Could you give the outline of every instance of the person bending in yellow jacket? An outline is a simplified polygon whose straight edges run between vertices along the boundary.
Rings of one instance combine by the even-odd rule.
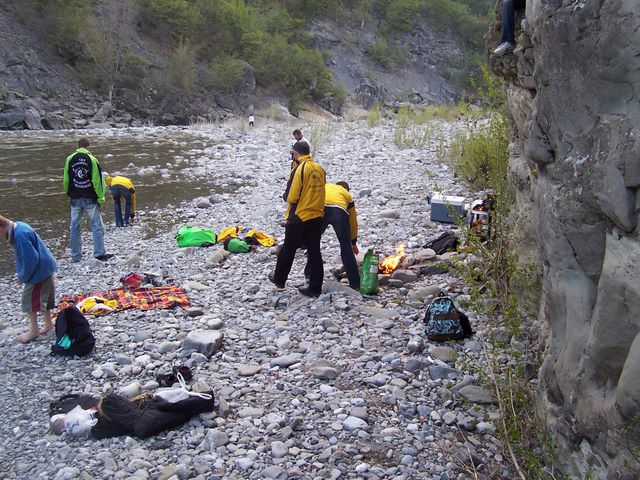
[[[268,275],[269,279],[278,288],[283,289],[288,278],[297,249],[303,242],[307,249],[309,270],[309,286],[298,289],[302,295],[314,297],[320,296],[324,274],[323,263],[320,248],[320,242],[324,212],[326,175],[324,169],[311,158],[308,142],[297,142],[293,147],[293,155],[297,164],[291,171],[283,198],[287,203],[284,243],[278,254],[275,272]]]
[[[359,251],[357,245],[358,228],[357,215],[354,202],[349,190],[349,186],[347,182],[341,181],[334,184],[327,183],[325,187],[325,206],[322,231],[322,234],[330,224],[333,227],[340,245],[341,258],[346,272],[350,287],[355,290],[359,290],[360,286],[360,277],[357,262],[355,256]],[[305,269],[305,276],[309,272]]]
[[[110,188],[112,196],[114,200],[115,218],[117,227],[126,227],[132,222],[135,216],[136,208],[136,193],[132,182],[129,178],[121,176],[112,177],[108,176],[105,181]],[[124,218],[122,214],[122,207],[121,202],[123,199],[125,203],[125,207]]]

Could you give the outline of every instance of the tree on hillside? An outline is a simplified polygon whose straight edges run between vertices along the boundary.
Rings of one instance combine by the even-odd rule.
[[[126,38],[125,30],[130,21],[131,13],[129,2],[120,2],[115,5],[114,17],[108,20],[106,15],[97,15],[92,19],[95,26],[90,34],[85,35],[82,39],[86,50],[100,77],[101,82],[105,86],[110,102],[113,98],[114,90],[119,79],[127,64],[129,49]]]

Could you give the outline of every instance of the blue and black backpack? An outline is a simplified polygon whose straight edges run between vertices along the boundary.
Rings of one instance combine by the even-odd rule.
[[[439,341],[460,340],[473,334],[468,317],[462,312],[457,309],[454,303],[449,297],[441,295],[441,296],[433,300],[426,312],[424,320],[426,327],[426,334],[428,339],[434,341]]]

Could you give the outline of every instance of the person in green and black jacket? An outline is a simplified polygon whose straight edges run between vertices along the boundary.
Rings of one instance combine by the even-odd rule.
[[[82,259],[81,226],[85,212],[90,221],[93,238],[93,256],[99,260],[106,261],[114,255],[106,253],[104,242],[104,227],[101,216],[100,207],[105,202],[105,184],[99,162],[89,151],[90,143],[88,139],[83,138],[78,141],[78,149],[66,159],[63,181],[64,191],[70,197],[71,209],[70,234],[71,250],[71,262],[78,262]]]

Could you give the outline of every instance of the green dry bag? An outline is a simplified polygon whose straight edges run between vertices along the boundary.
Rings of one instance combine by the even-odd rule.
[[[379,290],[378,273],[378,268],[379,256],[373,253],[373,249],[369,249],[365,255],[360,270],[360,276],[361,282],[360,293],[370,295],[377,294]]]
[[[210,246],[216,244],[217,238],[216,234],[213,230],[206,228],[183,226],[179,230],[175,238],[179,247]]]
[[[250,245],[245,241],[241,239],[235,238],[227,238],[224,242],[224,249],[232,253],[248,253],[251,249]]]

